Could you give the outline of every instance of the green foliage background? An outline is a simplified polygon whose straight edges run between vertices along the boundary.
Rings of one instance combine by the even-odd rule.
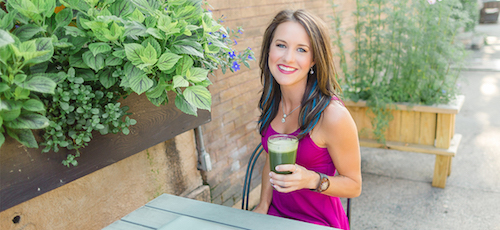
[[[122,97],[132,93],[143,94],[154,104],[158,106],[169,102],[167,91],[173,91],[177,94],[173,103],[186,114],[197,115],[197,109],[211,110],[211,96],[207,88],[211,83],[207,75],[217,69],[237,71],[241,63],[249,67],[248,60],[256,59],[249,48],[239,53],[232,50],[233,38],[244,30],[238,27],[238,32],[225,28],[214,19],[201,0],[23,0],[1,1],[4,8],[0,13],[0,147],[5,140],[5,133],[28,147],[39,148],[32,132],[33,129],[44,129],[44,151],[58,151],[60,147],[76,150],[75,154],[69,154],[63,165],[77,164],[75,157],[79,156],[79,150],[91,140],[93,131],[98,131],[102,134],[121,132],[128,135],[129,127],[137,122],[127,117],[127,107],[122,107],[117,101]]]
[[[355,101],[365,100],[373,115],[372,124],[379,141],[385,142],[384,133],[389,122],[392,118],[389,109],[394,107],[394,103],[402,103],[430,105],[447,103],[457,95],[458,91],[457,79],[466,54],[462,44],[455,39],[456,35],[468,25],[476,23],[471,19],[470,10],[465,9],[460,0],[454,0],[436,1],[433,5],[426,1],[420,1],[356,0],[357,8],[354,14],[356,18],[353,37],[354,49],[349,54],[345,51],[343,41],[345,33],[341,26],[341,19],[334,14],[336,33],[335,44],[340,50],[340,65],[345,76],[342,83],[345,98]],[[352,59],[352,64],[347,63],[348,58]],[[473,7],[471,2],[467,7]]]

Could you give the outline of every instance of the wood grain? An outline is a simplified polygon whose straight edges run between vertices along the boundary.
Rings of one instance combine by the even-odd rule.
[[[68,168],[61,163],[68,153],[72,153],[65,149],[61,149],[58,153],[51,152],[47,153],[41,153],[41,149],[28,149],[8,136],[0,151],[0,212],[18,204],[45,193],[86,175],[174,137],[179,134],[195,128],[210,121],[211,117],[210,111],[198,110],[198,117],[185,114],[176,108],[173,102],[173,95],[169,94],[170,103],[163,106],[157,107],[150,103],[144,95],[132,94],[121,103],[130,107],[129,112],[134,113],[129,117],[137,120],[137,124],[130,127],[130,135],[116,134],[101,135],[97,132],[93,132],[93,139],[88,146],[81,150],[81,155],[78,159],[79,166]],[[39,140],[40,133],[37,134]]]

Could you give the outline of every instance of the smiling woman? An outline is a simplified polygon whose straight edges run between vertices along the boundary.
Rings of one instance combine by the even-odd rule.
[[[349,229],[349,225],[339,197],[358,197],[361,192],[361,179],[359,146],[356,127],[352,118],[340,99],[336,95],[341,91],[336,79],[328,32],[323,22],[304,10],[284,11],[277,14],[265,32],[262,47],[260,64],[262,80],[264,87],[259,106],[262,112],[259,121],[259,125],[263,148],[268,151],[267,141],[272,134],[288,134],[299,137],[296,164],[283,164],[271,169],[269,154],[262,172],[262,187],[260,203],[255,207],[255,212],[299,220],[311,223],[345,229]],[[294,172],[287,175],[276,173],[282,171]]]

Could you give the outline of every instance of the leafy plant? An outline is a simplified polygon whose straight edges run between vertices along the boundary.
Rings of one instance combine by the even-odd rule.
[[[343,34],[340,18],[334,14],[336,33],[335,45],[340,49],[341,67],[345,77],[342,82],[345,97],[353,101],[366,100],[370,110],[374,115],[372,122],[376,135],[381,142],[385,142],[384,132],[391,117],[389,110],[394,103],[424,104],[428,105],[446,103],[455,97],[458,89],[457,82],[459,71],[464,59],[465,55],[463,46],[454,40],[456,35],[470,19],[459,0],[435,1],[398,1],[376,0],[357,0],[356,21],[353,38],[354,49],[347,55],[342,42]],[[352,63],[347,63],[348,58],[352,59]]]
[[[1,146],[4,141],[4,132],[29,147],[38,147],[31,130],[44,128],[44,151],[57,151],[62,147],[76,150],[75,154],[69,154],[63,165],[77,165],[75,158],[79,156],[79,150],[91,140],[93,131],[98,131],[102,134],[121,132],[128,135],[129,127],[137,122],[125,116],[127,107],[120,107],[119,99],[132,93],[143,94],[154,104],[158,106],[169,102],[167,91],[174,91],[176,95],[174,102],[179,109],[187,114],[196,115],[198,109],[210,110],[211,96],[207,88],[211,83],[207,75],[220,67],[225,74],[226,70],[237,71],[242,63],[249,68],[248,60],[256,59],[250,48],[238,53],[231,48],[237,41],[232,39],[244,30],[240,28],[236,32],[219,24],[220,20],[213,19],[210,11],[203,8],[209,7],[200,0],[84,0],[9,0],[8,2],[0,1],[0,51],[1,66],[0,101]],[[37,126],[25,120],[37,118]]]
[[[136,124],[136,120],[125,117],[124,122],[122,119],[126,114],[127,106],[121,107],[118,100],[123,93],[119,87],[113,87],[112,89],[106,90],[102,85],[95,81],[90,81],[86,83],[82,77],[75,76],[75,70],[70,68],[66,77],[60,79],[54,95],[48,95],[43,100],[48,107],[47,116],[50,121],[49,127],[43,135],[45,147],[42,152],[47,152],[51,150],[58,151],[60,147],[64,147],[70,150],[76,150],[76,154],[68,154],[67,159],[63,161],[64,165],[69,166],[69,163],[76,166],[78,162],[74,159],[80,155],[79,149],[87,146],[92,137],[92,131],[97,130],[102,135],[121,132],[126,135],[130,134],[128,126]]]
[[[45,106],[35,93],[54,93],[54,89],[57,85],[53,80],[41,74],[27,74],[22,70],[28,67],[49,60],[53,51],[50,47],[50,42],[43,38],[33,39],[21,42],[18,38],[11,36],[6,30],[0,30],[0,126],[0,146],[4,143],[5,139],[4,132],[24,145],[31,148],[39,148],[31,129],[43,129],[49,125],[49,121],[45,115]]]

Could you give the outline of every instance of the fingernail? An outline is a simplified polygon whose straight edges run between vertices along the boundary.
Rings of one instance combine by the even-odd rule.
[[[270,171],[269,176],[271,176],[271,172]]]

